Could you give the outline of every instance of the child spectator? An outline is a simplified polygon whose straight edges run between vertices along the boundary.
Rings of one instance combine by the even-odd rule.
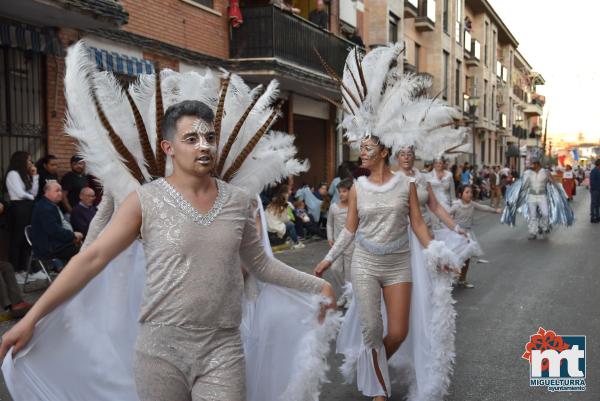
[[[353,185],[353,181],[347,178],[340,181],[337,186],[340,201],[331,205],[329,209],[327,221],[327,237],[330,247],[333,246],[335,240],[345,227],[348,208],[348,198],[350,189]],[[345,251],[342,257],[338,258],[332,265],[332,270],[336,284],[342,288],[351,281],[350,272],[351,274],[351,263],[354,246],[349,246]],[[349,302],[344,293],[338,301],[338,307],[343,307]]]
[[[294,206],[295,223],[296,231],[299,237],[307,238],[313,235],[315,235],[325,240],[326,236],[325,233],[314,220],[311,215],[307,212],[304,201],[300,199],[296,199],[293,204]]]

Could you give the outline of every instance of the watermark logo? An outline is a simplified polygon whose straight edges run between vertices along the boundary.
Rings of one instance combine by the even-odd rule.
[[[553,331],[540,327],[537,333],[530,336],[530,340],[525,346],[525,352],[522,357],[530,362],[530,387],[547,387],[548,391],[585,391],[586,385],[585,381],[586,375],[586,337],[581,335],[558,335]]]

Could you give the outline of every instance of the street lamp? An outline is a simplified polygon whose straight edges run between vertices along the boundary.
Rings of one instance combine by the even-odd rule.
[[[522,129],[523,122],[523,118],[521,115],[517,115],[516,118],[516,122],[515,124],[517,128],[518,152],[518,169],[519,175],[521,172],[521,157],[522,159],[521,152],[520,141],[523,134],[523,127]]]
[[[475,124],[477,120],[476,112],[479,102],[479,97],[475,96],[471,96],[467,99],[469,106],[469,112],[468,112],[470,120],[469,122],[471,127],[472,139],[472,157],[471,164],[475,167],[476,161],[476,147],[475,128]]]

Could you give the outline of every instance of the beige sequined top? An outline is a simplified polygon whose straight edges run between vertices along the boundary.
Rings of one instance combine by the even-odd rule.
[[[359,177],[356,182],[357,204],[359,223],[355,238],[356,243],[365,250],[375,254],[381,255],[399,252],[408,252],[409,248],[408,238],[409,190],[410,182],[414,182],[414,178],[399,174],[395,174],[389,181],[382,185],[377,185],[368,181],[366,177]]]
[[[239,326],[241,319],[243,287],[242,264],[262,281],[313,293],[319,293],[324,283],[322,279],[300,272],[265,254],[255,226],[254,213],[256,209],[255,200],[238,188],[217,179],[218,196],[211,210],[205,214],[201,214],[174,189],[166,180],[161,178],[138,189],[142,212],[141,236],[147,263],[146,283],[139,322],[194,328],[231,328]]]

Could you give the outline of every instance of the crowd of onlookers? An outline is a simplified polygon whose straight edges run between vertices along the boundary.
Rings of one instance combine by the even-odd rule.
[[[22,151],[17,151],[11,155],[8,168],[4,177],[2,192],[0,198],[0,223],[8,233],[8,261],[0,261],[0,298],[3,307],[14,311],[16,316],[31,306],[23,302],[22,296],[17,285],[32,281],[48,279],[47,271],[59,271],[78,251],[84,239],[101,197],[101,189],[94,178],[85,173],[85,163],[82,158],[76,155],[70,158],[70,170],[59,178],[59,161],[54,155],[47,155],[34,164],[29,153]],[[31,263],[38,260],[42,263]]]
[[[304,248],[302,240],[314,237],[328,240],[328,217],[331,205],[340,203],[340,191],[348,191],[352,185],[353,179],[363,175],[368,175],[369,171],[360,167],[360,163],[344,162],[338,168],[336,176],[330,183],[322,182],[316,187],[303,183],[296,188],[293,176],[289,177],[286,182],[270,187],[261,193],[261,199],[265,212],[268,233],[271,245],[279,245],[288,241],[293,248]]]
[[[343,182],[342,188],[351,188],[352,179],[364,175],[368,175],[369,171],[360,167],[360,160],[356,163],[344,162],[338,168],[336,176],[330,183],[322,182],[316,187],[304,183],[296,187],[292,176],[285,182],[274,186],[260,193],[265,213],[270,243],[275,246],[287,242],[294,248],[304,248],[302,240],[313,237],[324,239],[329,239],[327,227],[330,206],[339,203],[339,184]],[[519,171],[506,165],[484,165],[479,169],[468,162],[449,165],[445,160],[444,169],[450,171],[456,189],[470,186],[473,200],[489,200],[491,208],[503,208],[506,191],[519,177]],[[572,167],[568,165],[563,168],[547,166],[554,176],[560,177],[569,201],[575,195],[577,185],[589,186],[591,167]],[[431,172],[433,164],[425,163],[422,172]],[[575,182],[572,186],[568,183],[571,178]]]

